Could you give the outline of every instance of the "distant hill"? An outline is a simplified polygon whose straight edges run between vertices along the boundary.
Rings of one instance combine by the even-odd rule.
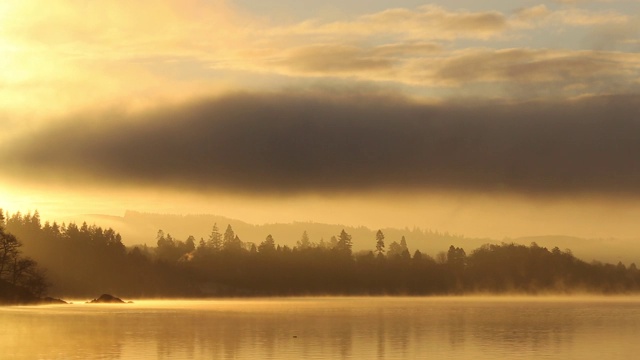
[[[594,259],[615,264],[621,262],[628,265],[632,263],[640,264],[640,239],[617,239],[613,238],[603,239],[588,239],[568,236],[556,235],[549,235],[547,236],[517,237],[511,240],[507,239],[505,242],[514,242],[519,244],[528,245],[535,241],[539,246],[551,248],[557,247],[562,250],[569,249],[579,258],[589,262]]]
[[[216,215],[195,214],[187,215],[143,213],[134,211],[127,211],[123,217],[92,214],[69,220],[77,222],[86,222],[104,227],[111,227],[120,232],[126,245],[146,244],[150,246],[155,246],[157,231],[162,230],[176,238],[183,240],[192,235],[198,240],[208,238],[215,223],[222,234],[228,225],[231,225],[236,234],[245,242],[252,242],[258,244],[264,240],[267,235],[271,234],[279,245],[294,246],[306,230],[311,241],[317,243],[322,239],[327,243],[332,236],[337,236],[343,229],[353,236],[354,251],[374,249],[375,245],[375,235],[378,230],[361,226],[357,227],[338,224],[329,224],[310,222],[276,223],[256,225],[239,220]],[[411,250],[419,249],[433,255],[441,251],[445,251],[451,245],[463,244],[476,247],[492,240],[489,239],[467,238],[463,236],[417,228],[409,229],[383,228],[386,244],[399,241],[404,235]]]
[[[124,244],[129,246],[145,244],[151,246],[156,246],[156,234],[160,229],[180,240],[184,240],[191,235],[195,237],[197,241],[208,238],[215,223],[222,234],[229,224],[242,241],[258,244],[264,240],[270,233],[278,244],[293,247],[305,231],[309,234],[310,241],[318,243],[322,238],[327,243],[332,236],[337,236],[342,229],[353,236],[353,251],[372,250],[375,246],[375,235],[378,229],[372,229],[362,226],[356,227],[337,224],[328,224],[309,222],[278,223],[257,225],[217,215],[201,214],[182,215],[145,213],[128,210],[123,217],[92,214],[73,219],[76,223],[84,221],[104,227],[111,227],[122,234]],[[570,249],[578,257],[587,261],[594,259],[615,263],[621,261],[626,264],[634,262],[640,264],[640,252],[637,245],[640,241],[612,239],[588,239],[557,235],[500,239],[474,238],[438,231],[415,228],[411,229],[382,228],[387,246],[394,241],[399,241],[405,235],[411,253],[417,249],[431,256],[436,256],[439,252],[446,251],[451,244],[471,250],[487,243],[513,242],[519,244],[528,245],[535,241],[539,246],[551,248],[558,246],[561,250]]]

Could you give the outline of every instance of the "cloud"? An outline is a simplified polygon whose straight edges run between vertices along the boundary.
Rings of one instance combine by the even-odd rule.
[[[399,43],[368,47],[352,45],[332,44],[321,44],[299,47],[286,52],[278,59],[269,63],[275,68],[290,74],[320,76],[338,76],[370,78],[372,80],[385,80],[393,78],[392,69],[402,67],[405,60],[407,59],[433,55],[441,51],[441,46],[433,43]]]
[[[283,194],[385,191],[456,191],[514,193],[547,196],[585,194],[640,196],[640,166],[636,158],[640,150],[640,97],[634,95],[593,97],[572,101],[513,103],[473,103],[451,102],[434,105],[416,103],[403,98],[383,95],[304,93],[236,94],[142,113],[110,112],[98,114],[79,114],[66,122],[41,130],[5,145],[0,152],[0,172],[22,179],[58,179],[64,182],[101,182],[208,191],[228,191],[255,194]]]
[[[561,4],[569,5],[573,5],[589,3],[612,3],[618,1],[616,0],[553,0],[553,2]]]
[[[332,22],[321,22],[317,20],[310,20],[291,26],[275,28],[271,33],[279,35],[334,36],[338,34],[343,37],[364,36],[399,36],[404,39],[419,40],[452,40],[460,38],[471,39],[488,39],[498,35],[507,29],[507,17],[502,13],[495,11],[472,12],[468,11],[451,11],[435,5],[426,5],[415,9],[395,8],[360,16],[352,20]]]
[[[414,8],[395,8],[351,17],[341,21],[308,20],[298,23],[278,23],[241,12],[228,1],[174,0],[159,2],[153,0],[93,2],[74,0],[56,0],[44,7],[32,0],[6,0],[0,12],[0,85],[0,108],[18,118],[44,117],[52,113],[59,115],[85,108],[103,107],[132,101],[141,104],[172,101],[235,89],[273,89],[326,77],[332,82],[336,76],[344,81],[389,82],[414,87],[419,91],[433,93],[439,87],[456,87],[465,94],[478,95],[476,83],[498,82],[479,91],[494,96],[512,94],[509,81],[521,79],[491,65],[513,68],[549,64],[548,70],[536,69],[537,79],[556,79],[549,89],[573,88],[569,95],[599,93],[610,87],[600,75],[610,72],[613,86],[627,87],[638,72],[613,52],[609,61],[593,60],[593,54],[560,50],[555,52],[526,50],[529,57],[518,59],[506,55],[511,49],[500,50],[508,40],[509,47],[535,46],[526,37],[528,30],[560,31],[559,27],[572,26],[588,29],[606,24],[616,27],[594,35],[594,48],[634,51],[637,27],[624,22],[629,16],[612,11],[589,11],[571,8],[551,10],[542,4],[513,12],[457,10],[431,5]],[[468,79],[451,75],[451,66],[470,58],[479,59],[489,75],[469,74]],[[582,79],[571,74],[584,74],[545,56],[572,58],[578,63],[589,62],[595,71]],[[480,43],[485,49],[461,49],[471,44],[476,48]],[[573,70],[564,75],[558,73],[564,69]],[[508,91],[499,91],[506,83]],[[601,68],[607,62],[609,70]]]
[[[458,40],[469,39],[486,41],[507,39],[523,29],[542,28],[552,25],[556,27],[589,27],[601,25],[620,25],[630,21],[632,17],[614,10],[589,10],[572,7],[552,11],[545,5],[540,5],[518,9],[510,14],[496,11],[483,11],[451,10],[435,5],[426,5],[414,9],[402,8],[394,8],[361,16],[348,20],[330,22],[311,19],[297,24],[274,27],[266,30],[271,36],[292,38],[303,36],[306,40],[313,39],[320,42],[332,42],[337,38],[351,40],[365,38],[384,38],[396,41],[418,40],[445,41],[453,42]]]
[[[143,0],[132,2],[121,0],[105,1],[57,0],[48,2],[46,7],[34,0],[4,0],[0,7],[0,107],[16,118],[35,117],[53,113],[60,114],[84,108],[110,105],[132,99],[141,102],[180,98],[184,93],[194,94],[213,91],[211,82],[185,81],[183,73],[197,73],[196,67],[180,72],[169,70],[168,61],[179,61],[201,64],[234,57],[239,48],[246,48],[246,34],[253,24],[249,19],[240,16],[223,0],[171,0],[165,1]],[[198,71],[204,77],[205,71]]]
[[[573,8],[552,10],[543,5],[520,9],[508,14],[491,11],[487,12],[453,11],[432,4],[414,9],[397,8],[360,16],[350,20],[335,22],[307,21],[297,24],[277,27],[268,33],[280,39],[281,43],[242,62],[243,69],[259,72],[268,72],[297,77],[332,77],[377,82],[394,83],[430,89],[457,89],[466,95],[475,96],[483,95],[511,97],[527,95],[557,97],[634,91],[638,88],[635,80],[640,74],[640,57],[634,53],[518,47],[502,48],[487,40],[504,41],[524,30],[543,28],[563,31],[567,27],[627,27],[630,22],[629,16],[613,11],[591,11]],[[461,39],[486,40],[487,47],[461,49],[455,45]],[[304,44],[298,45],[299,37],[305,39]]]
[[[20,44],[49,49],[69,58],[80,59],[107,58],[113,60],[158,56],[196,54],[201,54],[204,47],[209,51],[223,45],[230,46],[238,41],[242,37],[241,22],[248,26],[250,22],[247,18],[240,18],[225,0],[214,0],[205,2],[197,0],[171,0],[160,2],[149,0],[141,0],[134,2],[114,0],[108,2],[72,0],[58,0],[50,2],[48,7],[42,7],[34,1],[8,0],[13,5],[8,8],[3,27],[2,35]],[[144,16],[152,11],[154,16]]]
[[[458,52],[450,57],[442,59],[435,64],[427,64],[436,69],[434,79],[442,81],[451,81],[455,83],[486,81],[506,81],[524,84],[548,83],[567,84],[581,83],[587,85],[601,81],[614,83],[616,78],[624,82],[625,78],[637,75],[640,62],[640,57],[625,54],[589,51],[564,51],[521,49],[487,50],[479,49],[471,49]]]
[[[342,74],[349,76],[358,73],[371,71],[388,70],[392,65],[390,59],[378,56],[366,49],[359,48],[354,46],[336,45],[314,45],[293,50],[285,61],[285,65],[295,71],[314,73],[319,73]]]
[[[625,50],[630,53],[636,53],[640,52],[640,47],[636,45],[640,44],[640,18],[637,18],[632,21],[623,24],[600,27],[594,29],[587,39],[591,46],[596,49],[614,51],[614,50],[623,51]]]
[[[553,15],[562,23],[575,26],[592,26],[597,25],[620,24],[624,24],[632,20],[629,16],[613,11],[609,11],[593,12],[580,9],[570,8],[572,9],[560,10]]]
[[[556,27],[564,27],[568,26],[575,27],[588,27],[608,25],[619,25],[626,24],[632,20],[632,17],[613,10],[606,10],[594,11],[572,7],[553,11],[544,5],[538,5],[532,7],[519,9],[513,12],[509,18],[509,24],[511,29],[526,29],[548,27],[552,25]]]
[[[539,5],[527,8],[523,8],[516,10],[512,16],[512,25],[517,25],[525,27],[531,27],[531,23],[539,21],[544,19],[551,15],[552,11],[548,9],[545,5]]]
[[[438,88],[458,88],[470,95],[500,94],[508,98],[525,95],[555,97],[565,97],[586,94],[602,94],[634,91],[638,89],[635,81],[640,75],[640,55],[600,51],[577,51],[517,48],[507,49],[481,49],[475,48],[446,52],[436,45],[424,44],[420,45],[396,44],[381,47],[347,46],[336,44],[327,44],[302,47],[286,53],[275,61],[270,62],[271,70],[296,76],[326,76],[356,78],[365,80],[391,82]],[[474,88],[473,84],[482,84],[483,88],[479,90]],[[512,91],[518,89],[517,94]]]

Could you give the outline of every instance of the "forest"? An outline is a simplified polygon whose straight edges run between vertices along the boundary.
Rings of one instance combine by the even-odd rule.
[[[352,252],[352,236],[343,230],[329,239],[311,240],[304,231],[293,247],[281,246],[269,233],[261,243],[244,242],[229,224],[223,229],[213,223],[209,237],[177,239],[159,229],[155,241],[157,246],[124,246],[120,235],[113,229],[93,225],[42,223],[39,213],[27,214],[7,214],[0,219],[0,292],[15,286],[38,296],[48,293],[58,297],[85,298],[107,293],[130,298],[181,298],[243,296],[360,295],[457,295],[476,293],[514,293],[525,294],[580,293],[616,294],[638,292],[640,288],[640,273],[635,264],[607,264],[594,261],[589,263],[575,257],[570,250],[550,249],[532,243],[528,246],[513,243],[487,244],[472,250],[465,250],[456,243],[434,256],[411,249],[406,237],[389,242],[381,230],[370,240],[371,250]]]

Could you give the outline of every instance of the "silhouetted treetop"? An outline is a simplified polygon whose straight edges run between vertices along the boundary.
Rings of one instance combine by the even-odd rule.
[[[258,247],[258,251],[262,254],[273,253],[276,251],[275,242],[272,236],[272,235],[269,234],[265,239]]]
[[[343,229],[340,234],[335,248],[340,252],[346,254],[351,255],[352,247],[352,237]]]
[[[258,244],[242,242],[229,224],[222,235],[214,224],[209,239],[201,239],[196,247],[195,237],[177,238],[161,230],[156,233],[156,247],[141,245],[126,250],[117,231],[92,225],[41,223],[38,214],[15,214],[7,219],[0,215],[0,284],[17,284],[39,291],[36,283],[30,281],[37,278],[36,261],[48,268],[56,293],[63,295],[92,295],[104,292],[115,293],[130,297],[245,296],[330,294],[359,295],[419,295],[517,291],[522,293],[585,291],[612,293],[640,291],[640,272],[635,265],[588,263],[575,258],[570,250],[548,249],[533,243],[529,246],[513,244],[486,244],[468,253],[461,247],[453,245],[433,258],[419,249],[410,254],[407,239],[403,236],[385,249],[384,236],[381,230],[376,233],[375,249],[352,252],[352,236],[344,230],[327,242],[322,239],[315,245],[304,231],[295,248],[279,244],[270,233]]]

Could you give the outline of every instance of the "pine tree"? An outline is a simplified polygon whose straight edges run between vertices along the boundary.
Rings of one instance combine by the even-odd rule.
[[[376,251],[378,254],[378,256],[381,256],[385,251],[385,246],[384,239],[385,237],[382,231],[380,230],[379,229],[376,235]]]
[[[407,244],[405,237],[406,236],[402,236],[401,240],[400,245],[402,249],[401,253],[401,257],[406,260],[411,258],[411,257]]]
[[[352,238],[343,228],[340,235],[336,245],[336,249],[341,252],[347,254],[351,255],[352,247]]]
[[[309,238],[307,231],[305,230],[302,235],[301,239],[297,242],[297,247],[300,249],[306,249],[311,247],[312,245]]]
[[[231,249],[233,246],[234,241],[235,237],[235,234],[230,224],[229,224],[225,231],[223,238],[223,241],[222,245],[224,249]]]
[[[271,234],[269,234],[265,239],[264,241],[260,243],[258,247],[258,251],[262,254],[263,253],[269,253],[274,252],[276,251],[275,242]]]
[[[214,223],[212,230],[212,231],[207,242],[207,246],[214,250],[219,251],[222,247],[222,235],[221,235],[217,226],[217,223]]]

